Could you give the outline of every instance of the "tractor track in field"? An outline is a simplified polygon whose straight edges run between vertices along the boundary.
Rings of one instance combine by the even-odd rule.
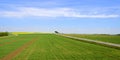
[[[11,60],[17,55],[23,51],[23,50],[36,41],[36,38],[35,38],[30,41],[26,43],[25,44],[14,51],[10,53],[1,59],[0,60]]]

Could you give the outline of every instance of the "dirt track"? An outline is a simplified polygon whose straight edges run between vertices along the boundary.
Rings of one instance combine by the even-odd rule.
[[[30,41],[24,44],[24,45],[12,52],[1,59],[0,60],[10,60],[14,57],[20,53],[26,48],[34,42],[36,41],[36,38],[35,38]]]

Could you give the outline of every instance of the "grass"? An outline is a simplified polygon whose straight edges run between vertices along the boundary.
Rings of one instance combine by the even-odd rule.
[[[25,44],[26,43],[30,41],[32,41],[30,40],[36,38],[36,42],[35,42],[28,47],[24,49],[21,53],[14,57],[12,60],[120,60],[120,50],[110,48],[97,45],[86,43],[82,42],[67,38],[59,36],[52,34],[24,34],[22,35],[21,35],[13,37],[0,38],[0,45],[4,45],[2,46],[0,46],[0,59],[7,55],[8,54],[14,51]],[[4,43],[8,43],[6,42],[12,42],[8,44],[6,44]]]
[[[120,44],[120,36],[110,35],[91,35],[79,34],[65,34],[68,35],[76,37],[84,38],[96,40],[101,41],[113,43]]]
[[[27,48],[13,59],[14,60],[120,60],[120,50],[118,50],[114,49],[101,46],[87,43],[82,42],[78,41],[63,37],[51,34],[39,34],[41,35],[37,35],[37,39],[36,42],[35,42]],[[28,37],[25,38],[28,39]]]
[[[7,37],[6,38],[4,37],[5,38],[0,38],[0,58],[2,58],[8,54],[15,50],[27,42],[29,42],[33,37],[34,39],[34,35],[30,36],[32,35],[18,35],[20,36]]]

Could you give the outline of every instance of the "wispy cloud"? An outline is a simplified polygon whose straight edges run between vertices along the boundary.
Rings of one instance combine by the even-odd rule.
[[[81,18],[115,18],[120,17],[120,15],[119,14],[115,14],[111,13],[108,14],[108,12],[103,12],[102,10],[102,14],[100,10],[98,11],[87,10],[87,12],[85,11],[79,11],[79,9],[67,8],[42,8],[28,7],[17,7],[19,8],[15,8],[17,9],[13,11],[0,11],[0,17],[17,17],[15,18],[19,17],[17,18],[30,17],[66,17]]]

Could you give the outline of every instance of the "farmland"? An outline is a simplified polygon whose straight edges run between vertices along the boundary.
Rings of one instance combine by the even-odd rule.
[[[65,34],[67,35],[81,38],[85,38],[89,39],[96,40],[100,41],[113,43],[120,44],[120,36],[114,35],[93,35],[81,34]]]
[[[84,42],[78,41],[71,39],[60,36],[53,34],[22,34],[20,35],[11,37],[1,38],[0,39],[0,51],[3,51],[1,52],[0,53],[0,60],[4,60],[2,59],[5,58],[9,55],[13,53],[15,53],[13,52],[17,50],[20,52],[17,54],[15,54],[10,57],[10,59],[15,60],[120,60],[120,50],[115,49],[101,46],[93,44],[86,43]],[[32,43],[27,45],[29,46],[22,48],[24,49],[20,51],[20,47],[22,47],[27,43],[33,40],[34,40],[36,40]]]

